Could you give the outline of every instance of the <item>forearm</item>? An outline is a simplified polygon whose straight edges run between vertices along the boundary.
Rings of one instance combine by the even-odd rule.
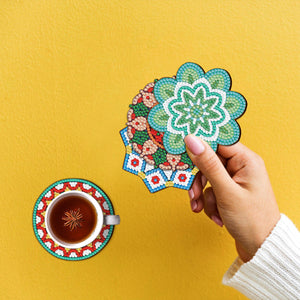
[[[244,263],[238,258],[229,269],[223,277],[223,284],[233,287],[251,299],[300,299],[300,234],[298,230],[295,226],[286,216],[282,214],[280,219],[269,236],[264,242],[253,258],[249,262]]]

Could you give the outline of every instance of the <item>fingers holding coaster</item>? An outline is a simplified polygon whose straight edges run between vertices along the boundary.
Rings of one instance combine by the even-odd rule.
[[[203,194],[203,190],[207,182],[207,180],[205,176],[199,171],[196,176],[192,186],[190,190],[188,192],[190,198],[190,202],[192,211],[197,213],[201,212],[204,207],[204,201]]]

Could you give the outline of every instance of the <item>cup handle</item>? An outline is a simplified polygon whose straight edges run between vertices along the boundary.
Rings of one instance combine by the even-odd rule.
[[[116,225],[120,224],[120,216],[118,215],[104,215],[104,225]]]

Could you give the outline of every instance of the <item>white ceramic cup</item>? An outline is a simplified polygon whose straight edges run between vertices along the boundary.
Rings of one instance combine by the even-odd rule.
[[[104,215],[100,205],[92,196],[86,193],[79,191],[68,191],[61,194],[53,200],[51,202],[47,208],[45,218],[45,223],[46,229],[51,238],[59,245],[66,248],[73,249],[84,247],[90,243],[97,237],[101,230],[103,225],[116,225],[120,223],[120,219],[119,215]],[[86,239],[80,242],[76,243],[68,243],[62,240],[54,234],[50,224],[50,217],[52,210],[57,203],[65,198],[70,196],[75,196],[82,197],[89,201],[93,206],[96,212],[97,218],[95,229],[91,233]]]

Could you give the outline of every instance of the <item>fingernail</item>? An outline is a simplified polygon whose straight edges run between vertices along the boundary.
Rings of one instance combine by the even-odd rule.
[[[192,211],[196,210],[197,206],[197,204],[196,200],[193,200],[190,202]]]
[[[203,189],[205,186],[207,181],[205,176],[203,175],[201,175],[201,182]]]
[[[210,218],[215,222],[215,223],[221,227],[223,226],[223,222],[222,221],[218,216],[214,215]]]
[[[184,140],[186,145],[191,152],[195,155],[198,155],[204,152],[205,148],[203,144],[200,139],[193,135],[187,135]]]
[[[192,189],[191,188],[188,192],[190,199],[191,200],[195,199],[194,198],[194,193]]]

